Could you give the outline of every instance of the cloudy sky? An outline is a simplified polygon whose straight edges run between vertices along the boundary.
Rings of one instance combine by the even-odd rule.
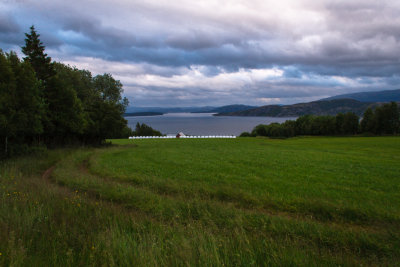
[[[396,89],[400,88],[400,0],[394,0],[270,0],[198,0],[151,0],[145,1],[119,0],[0,0],[0,47],[5,51],[19,51],[24,42],[24,34],[33,23],[47,48],[47,53],[55,60],[89,70],[95,74],[110,73],[124,84],[125,94],[134,106],[188,106],[221,105],[238,103],[256,105],[298,103],[350,92]]]

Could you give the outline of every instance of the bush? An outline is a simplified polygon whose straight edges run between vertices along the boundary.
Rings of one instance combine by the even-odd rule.
[[[136,125],[135,131],[133,132],[133,136],[162,136],[164,135],[160,132],[145,124],[140,124],[139,121]]]
[[[248,132],[245,132],[241,133],[239,137],[252,137],[252,135]]]
[[[251,135],[254,136],[267,136],[267,131],[266,129],[267,125],[259,124],[261,125],[258,125],[252,130]]]
[[[274,138],[286,138],[301,135],[354,135],[360,133],[364,135],[379,134],[396,134],[400,133],[400,110],[396,102],[391,102],[378,107],[374,111],[370,108],[365,111],[361,124],[358,116],[354,112],[340,113],[335,116],[327,115],[321,116],[307,115],[301,116],[294,121],[288,120],[283,123],[272,123],[268,125],[259,124],[250,133],[245,132],[240,135],[241,137],[258,136],[266,136]]]

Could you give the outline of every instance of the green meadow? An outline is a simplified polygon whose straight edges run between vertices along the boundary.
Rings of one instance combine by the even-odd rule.
[[[0,164],[0,265],[11,266],[397,266],[400,261],[400,137],[300,137],[287,139],[245,138],[229,139],[169,139],[111,140],[112,146],[100,148],[63,149],[44,152],[38,155],[8,160]]]

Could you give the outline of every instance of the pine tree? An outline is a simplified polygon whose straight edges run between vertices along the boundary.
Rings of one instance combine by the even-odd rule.
[[[360,124],[361,128],[361,131],[364,133],[376,133],[376,121],[375,119],[373,110],[370,108],[368,108],[364,113],[363,118]]]
[[[26,33],[25,44],[22,48],[22,52],[27,56],[23,60],[29,61],[31,65],[34,69],[36,73],[36,77],[40,80],[45,81],[51,76],[55,75],[55,71],[51,62],[51,57],[48,57],[46,53],[44,53],[45,47],[39,38],[41,34],[37,34],[33,25],[30,28],[30,34]]]

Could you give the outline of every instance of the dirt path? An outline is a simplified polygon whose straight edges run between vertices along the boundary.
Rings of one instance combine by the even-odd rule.
[[[55,165],[54,165],[48,169],[43,173],[42,178],[46,180],[50,180],[51,175],[55,168]]]

